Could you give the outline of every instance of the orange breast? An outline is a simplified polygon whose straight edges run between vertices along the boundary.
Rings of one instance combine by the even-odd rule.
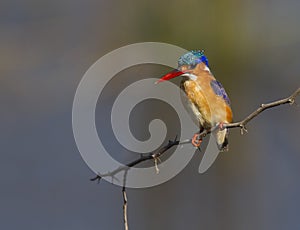
[[[232,111],[229,105],[225,102],[223,98],[215,94],[210,84],[211,80],[216,80],[209,72],[204,72],[195,80],[186,80],[181,84],[187,96],[190,101],[198,111],[194,111],[194,113],[197,117],[201,125],[205,128],[209,128],[216,125],[221,122],[228,123],[232,122]]]
[[[188,80],[183,83],[183,87],[186,94],[192,105],[192,109],[194,113],[194,114],[197,118],[202,126],[209,128],[211,125],[210,126],[211,120],[211,112],[210,108],[209,103],[206,97],[203,93],[203,91],[199,85],[195,81],[191,80]]]

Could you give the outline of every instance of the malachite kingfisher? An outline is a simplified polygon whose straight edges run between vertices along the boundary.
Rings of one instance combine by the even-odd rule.
[[[216,136],[216,140],[219,150],[224,151],[228,151],[228,138],[229,130],[223,127],[225,123],[231,123],[233,118],[232,110],[230,106],[230,101],[228,96],[220,82],[215,79],[209,68],[208,60],[204,54],[204,51],[195,50],[187,53],[181,56],[178,61],[178,68],[168,73],[158,80],[157,83],[180,76],[183,78],[180,84],[181,89],[185,92],[187,99],[188,105],[191,109],[194,117],[197,121],[199,123],[200,131],[193,136],[192,143],[194,146],[199,147],[202,141],[199,137],[200,133],[206,130],[210,130],[218,125],[220,127],[212,133]]]

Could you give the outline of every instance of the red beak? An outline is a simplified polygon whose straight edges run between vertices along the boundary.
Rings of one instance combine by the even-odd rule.
[[[176,69],[168,73],[161,78],[157,81],[154,83],[157,84],[163,81],[169,80],[173,78],[177,77],[184,74],[184,72],[180,71]]]

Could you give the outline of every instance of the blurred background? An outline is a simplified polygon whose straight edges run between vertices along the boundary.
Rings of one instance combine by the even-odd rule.
[[[71,116],[73,99],[77,86],[85,72],[96,60],[112,50],[131,43],[151,41],[171,43],[186,49],[204,49],[209,60],[212,72],[223,85],[230,96],[236,122],[252,111],[260,104],[287,96],[300,86],[299,76],[300,68],[299,61],[300,37],[299,20],[300,1],[295,0],[209,1],[194,0],[155,1],[55,0],[51,1],[17,0],[2,0],[0,4],[0,44],[1,108],[0,213],[0,229],[123,229],[122,202],[121,188],[104,181],[99,184],[88,181],[94,175],[82,159],[73,138]],[[195,154],[194,160],[176,177],[161,186],[145,189],[128,189],[129,229],[299,229],[300,195],[300,148],[299,143],[300,107],[285,105],[265,112],[247,125],[249,134],[241,136],[239,130],[231,130],[229,152],[220,154],[213,166],[203,175],[197,174],[201,153]],[[166,72],[148,66],[129,70],[123,87],[134,79],[144,78],[144,73],[155,73],[156,78]],[[110,145],[109,127],[104,126],[103,118],[99,115],[97,121],[99,136],[106,137],[106,144]],[[108,91],[104,102],[99,99],[97,110],[100,115],[103,108],[112,102]],[[147,108],[138,107],[135,111],[141,113],[140,118],[147,113]],[[116,86],[116,91],[111,93],[116,95],[122,86]],[[165,104],[158,104],[158,109],[164,109]],[[145,124],[136,134],[144,132]],[[176,128],[169,136],[176,136]]]

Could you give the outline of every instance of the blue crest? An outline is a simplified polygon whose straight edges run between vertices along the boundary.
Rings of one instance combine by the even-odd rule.
[[[179,67],[185,65],[195,66],[200,63],[202,62],[206,64],[205,65],[209,67],[208,60],[204,54],[204,51],[197,50],[193,50],[181,56],[178,61],[178,65]]]

